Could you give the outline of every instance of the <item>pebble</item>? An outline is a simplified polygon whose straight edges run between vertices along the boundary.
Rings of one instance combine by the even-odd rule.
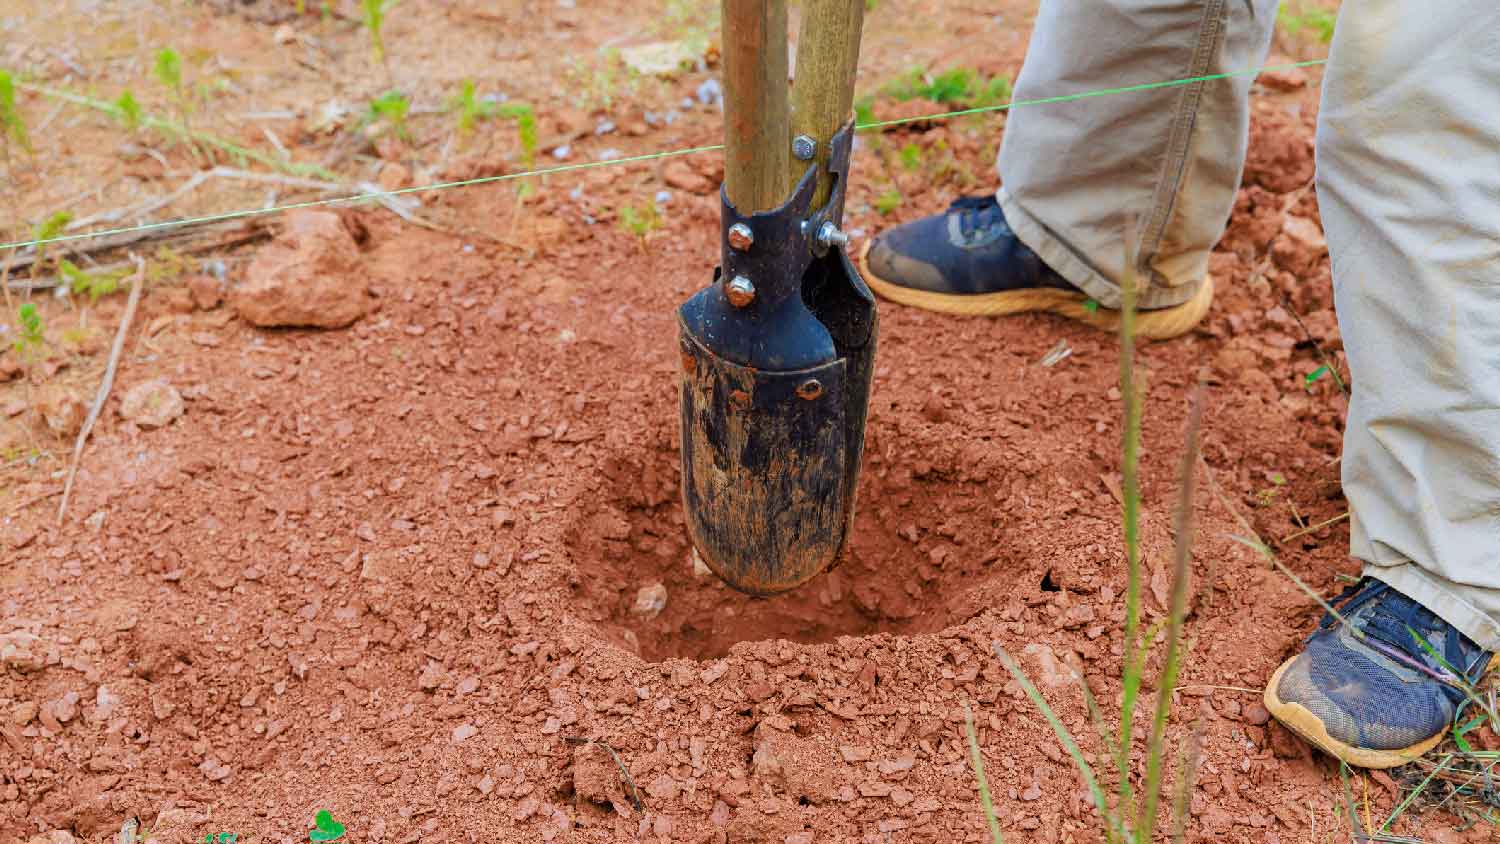
[[[136,385],[124,394],[119,410],[120,416],[142,428],[157,428],[167,425],[184,413],[185,405],[179,392],[169,383],[163,379],[152,379]]]
[[[1270,719],[1270,713],[1264,706],[1258,703],[1252,703],[1242,710],[1245,722],[1251,725],[1258,726],[1265,725]]]
[[[479,731],[478,727],[469,723],[464,723],[456,727],[453,731],[452,736],[452,740],[454,744],[459,744],[476,735]]]
[[[634,603],[632,607],[632,612],[648,620],[656,617],[665,609],[668,599],[666,587],[660,583],[653,583],[639,589]]]
[[[29,724],[37,715],[40,707],[35,701],[23,701],[14,708],[11,718],[11,723],[18,727],[23,727]]]

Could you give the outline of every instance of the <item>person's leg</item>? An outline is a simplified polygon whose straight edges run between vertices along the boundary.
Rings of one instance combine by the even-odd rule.
[[[1371,590],[1383,590],[1351,624],[1366,634],[1364,642],[1330,625],[1310,640],[1307,651],[1280,668],[1268,686],[1266,701],[1278,718],[1329,751],[1357,764],[1394,765],[1439,741],[1462,695],[1429,680],[1429,672],[1475,672],[1486,663],[1481,651],[1500,648],[1500,39],[1500,7],[1490,0],[1450,0],[1439,4],[1345,0],[1335,34],[1320,113],[1317,143],[1318,197],[1331,255],[1336,305],[1353,383],[1341,469],[1351,512],[1351,554],[1365,562]],[[1445,652],[1445,666],[1414,644],[1406,627],[1414,626]]]
[[[1206,278],[1209,252],[1225,228],[1239,184],[1248,136],[1248,95],[1255,75],[1245,75],[1015,108],[1009,112],[998,164],[1002,179],[999,202],[970,200],[943,214],[888,231],[867,247],[865,269],[872,288],[897,302],[955,313],[994,314],[1046,309],[1112,328],[1129,251],[1137,256],[1140,308],[1156,310],[1142,315],[1137,327],[1145,336],[1169,336],[1187,331],[1205,314],[1213,292]],[[1204,0],[1194,3],[1154,3],[1143,0],[1043,0],[1014,94],[1017,101],[1069,96],[1108,89],[1254,69],[1264,61],[1274,24],[1277,0]],[[1128,251],[1122,237],[1131,224],[1136,231]],[[1084,307],[1090,298],[1103,308]]]
[[[1318,197],[1330,248],[1337,310],[1353,382],[1342,465],[1343,486],[1352,511],[1351,553],[1367,563],[1366,572],[1418,600],[1488,649],[1500,648],[1500,34],[1500,6],[1490,0],[1456,0],[1423,5],[1346,0],[1327,80],[1318,133]]]

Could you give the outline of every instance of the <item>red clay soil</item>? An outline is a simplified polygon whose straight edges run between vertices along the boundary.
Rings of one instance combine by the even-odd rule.
[[[844,564],[790,596],[753,600],[693,572],[679,502],[675,305],[709,280],[716,252],[716,199],[678,190],[661,233],[643,242],[612,225],[586,226],[601,198],[660,187],[646,167],[557,178],[528,200],[513,246],[413,228],[374,211],[356,214],[368,230],[357,275],[373,284],[378,309],[343,331],[257,330],[216,309],[178,317],[164,330],[197,342],[133,347],[82,468],[66,526],[55,530],[45,505],[0,526],[0,640],[10,646],[0,678],[0,841],[56,830],[106,842],[132,813],[173,844],[227,831],[249,840],[304,841],[320,808],[347,826],[346,841],[962,842],[987,840],[963,735],[964,705],[972,705],[1002,827],[1011,841],[1098,841],[1088,794],[1041,717],[995,658],[992,642],[1016,655],[1096,762],[1104,763],[1070,666],[1080,669],[1106,710],[1118,699],[1123,606],[1117,345],[1111,337],[1047,316],[964,321],[881,304],[882,334],[856,529]],[[1230,230],[1212,262],[1222,290],[1209,321],[1189,337],[1140,350],[1146,393],[1143,471],[1147,623],[1161,618],[1188,392],[1206,379],[1188,657],[1168,738],[1175,749],[1201,729],[1203,748],[1191,805],[1190,838],[1297,843],[1346,834],[1338,769],[1266,720],[1257,689],[1318,619],[1316,606],[1236,539],[1252,529],[1270,542],[1344,512],[1337,467],[1344,403],[1330,377],[1306,384],[1322,348],[1343,364],[1317,225],[1309,183],[1315,92],[1258,99],[1250,164]],[[1282,561],[1325,595],[1355,571],[1342,521],[1277,546]],[[116,417],[120,393],[160,376],[186,398],[186,414],[164,429],[142,430]],[[944,143],[973,173],[989,174],[990,139],[942,126],[885,136],[885,145]],[[909,184],[906,204],[886,219],[869,210],[874,188],[856,189],[851,226],[869,231],[937,209],[953,194]],[[443,205],[473,219],[511,219],[514,193],[504,187],[448,194]],[[1393,803],[1388,779],[1356,779],[1378,821]],[[1396,829],[1451,837],[1452,818],[1432,814]],[[856,173],[881,168],[871,143],[861,142]],[[636,606],[641,589],[661,586],[666,606]],[[147,327],[166,307],[154,295],[135,324]],[[1062,340],[1072,353],[1051,367],[1039,362]],[[22,493],[47,494],[61,482],[43,477]],[[711,155],[689,163],[713,179]]]

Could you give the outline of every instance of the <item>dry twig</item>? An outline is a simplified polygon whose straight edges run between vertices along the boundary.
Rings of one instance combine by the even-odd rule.
[[[145,262],[138,257],[132,256],[138,266],[131,278],[131,287],[127,303],[96,398],[76,440],[56,519],[59,525],[63,523],[82,453],[89,435],[111,391],[120,357],[139,302],[146,268]]]

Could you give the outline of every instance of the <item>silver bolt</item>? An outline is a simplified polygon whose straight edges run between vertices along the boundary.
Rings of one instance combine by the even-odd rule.
[[[817,150],[817,142],[810,136],[804,134],[796,136],[793,141],[793,154],[797,159],[805,161],[813,159]]]
[[[848,245],[849,239],[848,235],[840,231],[832,221],[826,221],[819,228],[817,234],[817,241],[825,247],[842,246]]]
[[[739,251],[748,251],[754,243],[754,237],[753,232],[749,226],[743,223],[735,223],[728,229],[728,240],[731,246]]]
[[[733,306],[741,308],[748,306],[754,299],[756,290],[752,282],[746,277],[742,275],[737,275],[726,286],[725,294]]]

